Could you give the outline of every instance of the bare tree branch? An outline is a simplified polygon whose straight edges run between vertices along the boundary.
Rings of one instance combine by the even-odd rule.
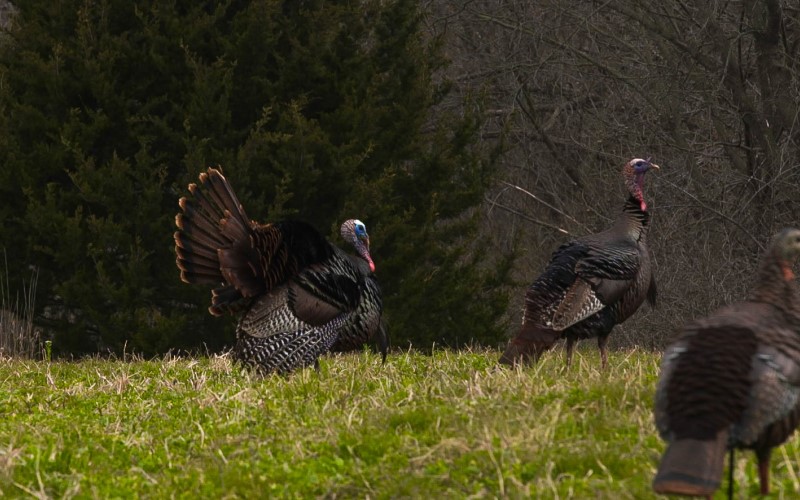
[[[556,226],[536,219],[505,205],[493,200],[487,196],[484,200],[490,204],[490,210],[495,207],[502,209],[519,217],[530,222],[555,230],[566,235],[571,235],[571,233],[565,229]]]

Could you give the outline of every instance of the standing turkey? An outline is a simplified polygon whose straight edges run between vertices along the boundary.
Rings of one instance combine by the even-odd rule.
[[[659,433],[668,443],[653,483],[653,489],[659,493],[711,496],[720,484],[726,450],[731,449],[731,463],[734,448],[752,448],[757,456],[761,494],[767,494],[769,489],[769,463],[771,449],[787,440],[800,422],[800,293],[791,268],[800,255],[800,230],[787,229],[777,235],[763,258],[756,281],[746,301],[719,309],[710,316],[690,323],[664,353],[656,391],[654,415]]]
[[[310,225],[295,220],[261,224],[249,220],[228,182],[219,170],[210,168],[200,175],[198,184],[189,184],[190,196],[179,199],[181,211],[176,217],[177,230],[174,235],[180,277],[185,283],[214,285],[209,312],[214,315],[243,313],[237,327],[236,358],[264,372],[286,373],[296,368],[317,364],[318,357],[333,348],[340,350],[359,347],[376,334],[385,360],[387,341],[381,322],[382,304],[380,288],[373,274],[374,266],[369,250],[369,238],[363,222],[351,219],[341,225],[341,236],[354,247],[359,256],[351,256],[330,243]]]
[[[575,342],[579,339],[597,337],[603,368],[607,365],[606,345],[608,337],[614,326],[630,317],[646,298],[654,306],[656,297],[656,286],[652,275],[650,258],[646,245],[646,237],[650,216],[643,196],[643,180],[648,170],[660,168],[650,161],[636,158],[624,164],[622,172],[629,195],[621,213],[611,228],[603,232],[582,237],[564,244],[556,250],[545,270],[527,290],[521,329],[510,342],[500,359],[500,363],[534,362],[560,338],[566,338],[567,347],[566,364],[570,365]]]

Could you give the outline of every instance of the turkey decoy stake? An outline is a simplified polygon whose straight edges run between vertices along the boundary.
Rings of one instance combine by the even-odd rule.
[[[603,368],[607,365],[606,345],[608,337],[615,325],[623,322],[635,312],[646,298],[654,306],[657,293],[651,267],[651,259],[646,244],[646,237],[650,218],[643,192],[644,177],[648,171],[660,168],[649,160],[635,158],[626,163],[622,170],[623,179],[629,194],[622,211],[611,228],[605,231],[575,239],[563,245],[556,250],[544,271],[527,289],[521,328],[511,341],[500,359],[501,363],[535,362],[543,352],[549,349],[561,338],[567,338],[567,366],[571,363],[573,349],[576,340],[597,337]]]
[[[663,355],[656,391],[654,414],[656,427],[667,445],[653,482],[653,489],[659,493],[705,496],[711,497],[720,485],[726,451],[739,448],[754,449],[757,458],[761,494],[769,492],[769,467],[771,450],[788,439],[800,421],[800,293],[792,269],[800,254],[800,230],[787,229],[775,236],[762,259],[756,279],[746,300],[717,310],[709,316],[689,323]]]
[[[353,218],[341,224],[341,235],[357,252],[357,256],[350,255],[330,243],[310,225],[300,221],[285,221],[263,224],[248,219],[231,186],[219,170],[210,168],[200,175],[198,183],[189,185],[190,196],[179,199],[181,211],[176,217],[177,230],[174,234],[178,266],[182,280],[187,283],[213,285],[209,312],[214,315],[242,313],[237,329],[237,341],[233,351],[236,358],[263,371],[284,373],[303,366],[316,365],[318,357],[329,350],[358,349],[376,334],[385,359],[387,342],[381,323],[382,303],[380,288],[373,273],[375,268],[369,249],[369,238],[364,223]]]

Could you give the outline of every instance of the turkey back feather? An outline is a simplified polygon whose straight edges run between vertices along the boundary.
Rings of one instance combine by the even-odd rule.
[[[659,402],[666,407],[657,409],[657,415],[669,421],[657,423],[659,429],[667,430],[677,438],[712,439],[720,429],[726,428],[738,420],[744,412],[750,387],[748,376],[750,360],[758,349],[756,334],[750,328],[720,325],[704,328],[698,332],[688,335],[680,350],[680,355],[672,357],[665,354],[664,364],[676,363],[669,378],[663,380],[664,387],[660,388],[665,397]],[[697,371],[688,368],[702,363],[704,374],[699,378]]]
[[[314,326],[321,326],[330,321],[341,313],[342,309],[324,300],[318,295],[300,286],[297,282],[291,281],[287,287],[288,291],[287,304],[295,316],[304,322]]]

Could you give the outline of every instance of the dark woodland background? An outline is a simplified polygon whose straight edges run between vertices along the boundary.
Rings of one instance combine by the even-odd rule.
[[[221,164],[251,218],[264,222],[289,217],[307,220],[338,243],[338,223],[353,216],[366,222],[383,291],[389,332],[394,346],[501,345],[519,321],[523,292],[560,242],[607,227],[623,205],[620,166],[630,158],[651,156],[663,169],[647,175],[645,192],[654,217],[649,238],[661,300],[655,311],[646,307],[612,334],[612,344],[659,348],[684,321],[744,295],[760,254],[773,233],[800,221],[800,9],[794,1],[746,0],[718,3],[687,0],[595,2],[585,1],[312,1],[146,2],[61,0],[0,2],[0,241],[7,263],[7,289],[18,291],[36,279],[35,322],[61,355],[132,350],[148,355],[173,349],[220,348],[231,341],[235,320],[207,315],[208,290],[179,283],[171,238],[178,197],[205,167]]]

